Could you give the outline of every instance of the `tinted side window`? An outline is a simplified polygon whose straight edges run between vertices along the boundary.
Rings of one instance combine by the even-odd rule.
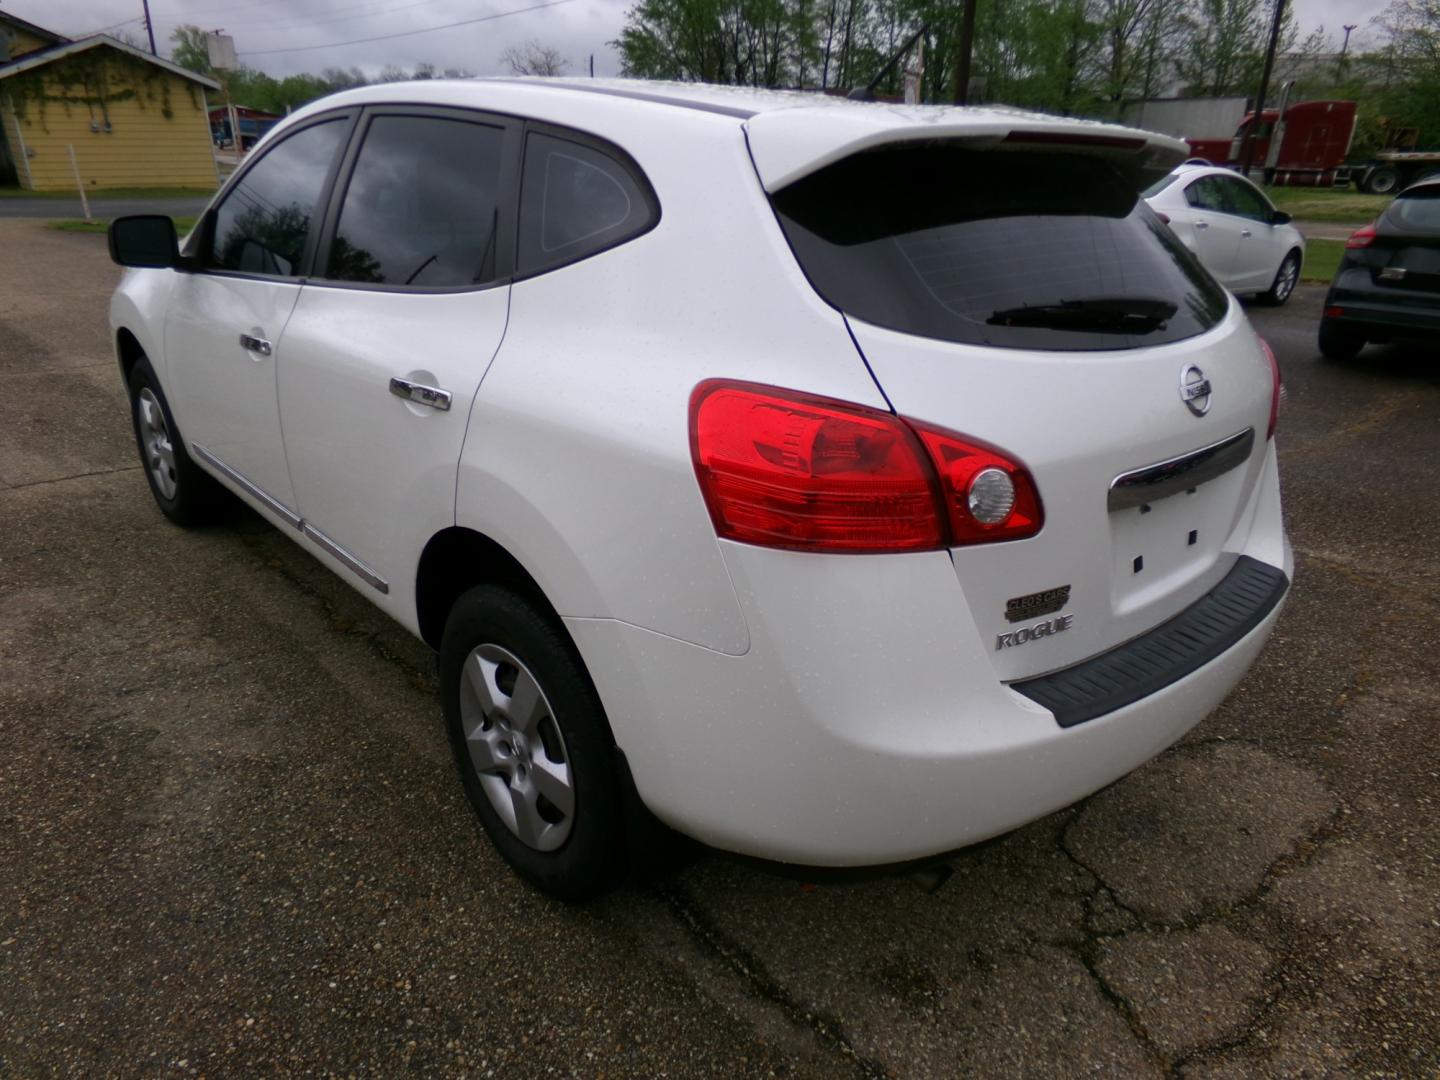
[[[328,259],[327,278],[357,282],[440,287],[467,286],[493,280],[504,128],[473,122],[433,117],[379,116],[371,122],[349,182]]]
[[[527,137],[521,195],[518,269],[521,274],[531,274],[583,258],[644,233],[658,221],[658,207],[651,192],[626,166],[612,156],[590,146],[532,131]]]
[[[1191,205],[1197,208],[1218,211],[1223,210],[1223,202],[1216,178],[1212,176],[1206,176],[1195,181],[1186,191],[1187,199]]]
[[[1228,212],[1263,222],[1268,216],[1269,206],[1258,192],[1243,180],[1221,178]]]
[[[347,120],[336,118],[299,131],[272,147],[241,178],[217,207],[209,265],[213,268],[271,275],[290,276],[298,274],[312,220],[326,178],[346,133]]]

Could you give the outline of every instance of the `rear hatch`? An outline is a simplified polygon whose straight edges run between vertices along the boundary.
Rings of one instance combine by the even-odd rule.
[[[1415,186],[1398,196],[1377,222],[1373,241],[1366,248],[1352,249],[1346,254],[1369,271],[1372,286],[1384,294],[1387,301],[1398,305],[1419,307],[1433,312],[1440,289],[1440,182]]]
[[[914,131],[827,158],[817,170],[792,167],[771,199],[795,254],[817,291],[843,312],[878,384],[898,414],[996,446],[1030,470],[1043,503],[1044,527],[1033,538],[952,548],[952,558],[977,629],[1001,679],[1014,680],[1062,668],[1141,635],[1196,601],[1232,567],[1264,460],[1273,389],[1271,364],[1238,307],[1136,195],[1182,152],[1135,133],[1050,121],[1052,130],[1030,125],[1016,138],[989,130],[982,137],[917,138]],[[752,119],[752,154],[765,136]]]

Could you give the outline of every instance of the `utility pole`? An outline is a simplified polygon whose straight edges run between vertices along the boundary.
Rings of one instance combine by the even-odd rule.
[[[977,0],[964,0],[960,32],[958,37],[953,100],[958,105],[967,104],[973,46],[974,28]]]
[[[1348,24],[1341,26],[1344,33],[1344,38],[1342,42],[1342,47],[1337,58],[1336,70],[1337,78],[1344,78],[1346,73],[1348,44],[1352,31],[1357,28],[1357,24]]]
[[[1255,152],[1254,141],[1256,129],[1262,124],[1266,97],[1275,59],[1284,14],[1285,0],[1275,0],[1274,15],[1259,87],[1251,122],[1247,127],[1241,150],[1240,165],[1240,174],[1248,178]]]
[[[149,44],[152,55],[158,56],[158,52],[156,46],[153,24],[150,13],[148,0],[142,0],[142,5],[144,13],[144,21],[148,36]]]

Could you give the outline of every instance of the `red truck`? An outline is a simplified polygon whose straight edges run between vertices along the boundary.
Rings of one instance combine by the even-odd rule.
[[[1264,110],[1253,138],[1252,166],[1264,169],[1267,182],[1279,185],[1304,186],[1344,186],[1350,182],[1350,171],[1345,164],[1356,126],[1356,103],[1352,101],[1308,101]],[[1232,138],[1190,138],[1186,140],[1195,155],[1216,164],[1238,165],[1242,156],[1244,138],[1254,119],[1254,112],[1245,115]]]

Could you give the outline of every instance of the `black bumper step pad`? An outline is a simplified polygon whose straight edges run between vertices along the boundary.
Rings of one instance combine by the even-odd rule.
[[[1068,728],[1129,705],[1168,686],[1219,656],[1260,624],[1282,599],[1290,584],[1282,570],[1247,556],[1241,556],[1226,577],[1189,608],[1141,637],[1071,667],[1038,677],[1010,684],[1013,689],[1053,712],[1060,726]]]

